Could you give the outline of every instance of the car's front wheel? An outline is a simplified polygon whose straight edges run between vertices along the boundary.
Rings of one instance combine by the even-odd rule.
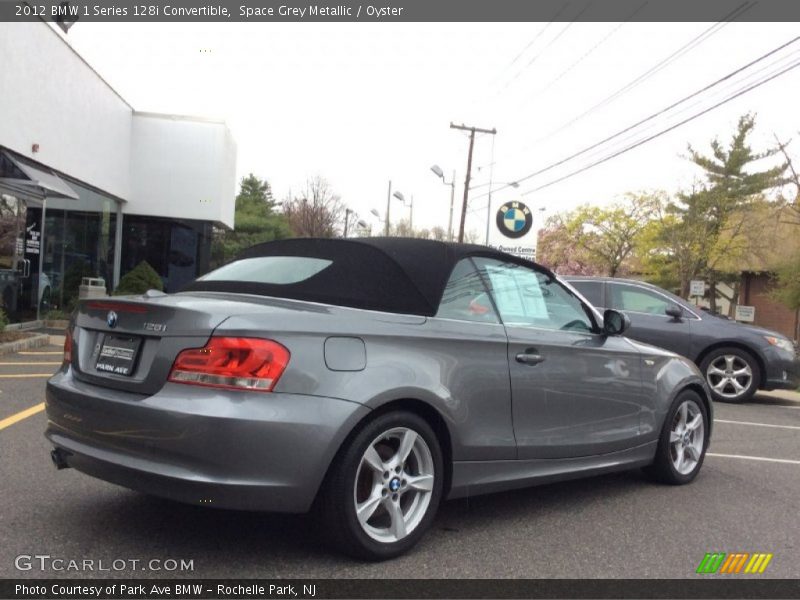
[[[341,452],[324,483],[321,492],[321,514],[331,542],[350,555],[371,560],[382,560],[395,557],[405,552],[418,542],[432,522],[442,496],[444,470],[442,453],[435,433],[425,420],[413,413],[398,411],[383,414],[366,424]]]
[[[695,391],[687,389],[678,394],[666,415],[653,464],[644,470],[661,482],[677,485],[689,483],[696,477],[703,463],[708,443],[708,413],[705,403]]]
[[[760,371],[758,363],[751,354],[738,348],[730,347],[724,347],[715,350],[708,354],[701,363],[700,368],[706,379],[715,401],[738,403],[747,401],[754,395],[758,388],[760,379]]]

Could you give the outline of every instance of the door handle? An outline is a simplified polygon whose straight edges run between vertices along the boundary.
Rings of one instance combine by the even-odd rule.
[[[515,357],[517,362],[529,365],[536,365],[544,361],[546,359],[539,354],[527,352],[519,353]]]

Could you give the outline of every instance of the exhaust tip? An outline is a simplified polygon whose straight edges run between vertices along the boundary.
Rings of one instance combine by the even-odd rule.
[[[66,460],[67,454],[62,450],[57,448],[52,450],[50,454],[52,462],[58,470],[66,469],[70,467]]]

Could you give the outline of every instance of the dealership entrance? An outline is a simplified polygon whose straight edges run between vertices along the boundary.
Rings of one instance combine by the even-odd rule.
[[[52,301],[53,287],[48,275],[43,272],[42,254],[47,198],[77,200],[78,196],[67,184],[53,172],[41,169],[21,161],[7,152],[0,152],[0,301],[9,321],[16,322],[37,320],[49,310]]]

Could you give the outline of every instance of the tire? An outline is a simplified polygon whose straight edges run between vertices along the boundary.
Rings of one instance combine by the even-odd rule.
[[[700,369],[706,380],[715,401],[734,403],[742,403],[750,400],[758,389],[761,378],[761,370],[757,361],[751,353],[735,347],[722,347],[712,351],[701,362]]]
[[[318,516],[326,532],[329,543],[342,552],[356,558],[377,561],[394,558],[406,552],[420,540],[434,519],[443,492],[444,468],[442,453],[436,435],[426,421],[414,413],[396,411],[380,415],[362,427],[339,453],[326,478],[320,491]],[[409,448],[406,459],[401,461],[403,448]],[[362,508],[362,520],[357,513],[357,504]]]
[[[708,410],[704,401],[695,391],[687,389],[678,394],[666,415],[659,440],[653,464],[643,470],[656,481],[673,485],[687,484],[694,480],[702,466],[708,445]],[[687,431],[686,425],[691,424],[699,414],[701,420],[692,429]],[[682,452],[682,460],[678,459]],[[683,412],[684,407],[688,410]]]

